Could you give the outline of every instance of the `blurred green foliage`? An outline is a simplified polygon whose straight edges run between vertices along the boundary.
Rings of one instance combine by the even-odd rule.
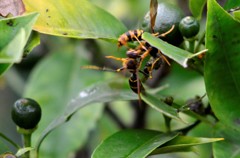
[[[153,38],[144,33],[144,39],[162,51],[168,57],[172,59],[171,66],[165,65],[153,73],[153,79],[144,84],[150,96],[143,95],[139,105],[138,96],[132,92],[128,85],[129,74],[85,69],[81,69],[82,66],[91,65],[96,65],[100,67],[107,67],[114,70],[121,67],[121,63],[105,58],[106,54],[121,57],[125,57],[126,48],[117,48],[116,41],[118,36],[126,30],[139,28],[144,16],[149,10],[149,1],[143,0],[124,0],[120,1],[104,0],[95,0],[87,1],[77,10],[62,12],[61,8],[57,9],[49,4],[54,4],[54,0],[48,2],[49,6],[57,10],[57,15],[54,20],[47,23],[42,20],[38,26],[50,24],[50,26],[40,33],[41,44],[23,59],[21,63],[13,65],[1,79],[0,86],[3,95],[0,99],[1,104],[0,123],[0,131],[20,144],[20,136],[16,134],[13,124],[10,119],[10,109],[15,99],[24,96],[36,99],[42,105],[43,115],[37,130],[33,136],[33,145],[39,152],[39,157],[57,157],[61,158],[70,157],[90,157],[96,147],[106,150],[104,146],[109,143],[108,147],[122,139],[118,136],[115,141],[107,141],[110,137],[115,137],[114,133],[123,130],[124,136],[122,147],[129,141],[132,133],[124,130],[130,128],[147,128],[146,133],[153,129],[157,136],[169,130],[173,133],[180,131],[192,137],[187,141],[191,146],[216,141],[221,139],[205,139],[197,137],[224,137],[227,141],[223,143],[215,143],[212,150],[211,145],[196,146],[196,150],[182,144],[189,137],[181,137],[177,140],[167,142],[171,145],[180,144],[180,147],[164,148],[167,144],[151,146],[158,138],[152,139],[145,149],[149,148],[148,154],[156,148],[160,146],[158,154],[162,151],[197,151],[198,154],[192,153],[176,153],[150,156],[151,158],[164,157],[178,158],[211,157],[213,150],[216,157],[221,157],[221,153],[226,154],[236,151],[229,148],[226,152],[222,151],[224,144],[240,146],[228,132],[238,136],[237,132],[232,129],[227,129],[225,123],[214,127],[216,120],[210,108],[208,99],[217,107],[216,98],[202,97],[206,92],[205,82],[214,83],[222,77],[212,79],[213,75],[218,74],[230,76],[224,71],[215,71],[212,67],[223,68],[225,65],[207,55],[205,80],[194,65],[203,65],[202,60],[192,55],[189,48],[192,43],[185,39],[184,43],[178,48]],[[205,26],[205,18],[202,12],[205,1],[201,1],[201,7],[196,10],[197,3],[173,0],[169,1],[165,0],[169,3],[186,8],[190,5],[193,15],[202,22],[202,30],[208,29],[207,40],[211,53],[220,53],[216,46],[225,46],[224,41],[233,36],[225,35],[222,42],[212,40],[211,33],[215,35],[215,28],[222,27],[228,31],[225,21],[217,21],[215,27]],[[184,111],[192,110],[188,101],[201,97],[203,108],[210,114],[201,116],[208,120],[202,123]],[[225,11],[221,10],[215,0],[209,0],[208,5],[222,14],[221,18],[231,18]],[[77,31],[83,32],[86,28],[94,31],[87,34],[72,34],[71,22],[78,20]],[[11,145],[0,140],[0,154],[8,149],[14,153],[18,150]],[[27,52],[36,46],[38,42],[38,32],[33,32],[36,36],[28,41]],[[91,11],[102,15],[91,18],[93,14],[87,13],[88,17],[76,17],[85,9],[90,6]],[[198,35],[195,40],[195,45],[200,50],[204,49],[204,36]],[[165,108],[166,104],[163,99],[170,96],[174,98],[172,107]],[[232,31],[239,22],[229,19],[228,25]],[[215,111],[220,117],[225,115],[228,108]],[[223,78],[217,88],[223,89],[228,86]],[[216,15],[212,12],[208,17],[208,24],[214,21]],[[37,7],[41,13],[53,11],[45,8]],[[211,87],[206,93],[214,94],[220,94]],[[234,2],[229,0],[226,4],[228,6],[235,6]],[[238,71],[231,69],[233,75],[238,77]],[[227,61],[232,58],[226,58],[224,53],[219,55]],[[59,24],[64,29],[60,31],[55,28]],[[176,120],[166,120],[165,114]],[[41,32],[41,28],[35,26],[34,29]],[[74,37],[78,39],[58,37],[57,36]],[[143,102],[151,103],[152,109]],[[234,59],[226,63],[237,63]],[[225,93],[236,95],[230,90]],[[165,125],[169,121],[171,129]],[[238,42],[232,50],[239,47]],[[189,9],[183,11],[189,14]],[[106,139],[105,144],[99,144]],[[26,0],[30,8],[30,2]],[[64,21],[61,17],[67,17]],[[223,34],[219,30],[217,34]],[[164,1],[158,0],[159,4]],[[223,64],[222,67],[215,66]],[[140,151],[135,153],[141,155]],[[84,25],[79,25],[85,21]],[[228,120],[232,121],[230,116]],[[135,139],[131,142],[134,144]],[[237,117],[240,115],[235,113]]]

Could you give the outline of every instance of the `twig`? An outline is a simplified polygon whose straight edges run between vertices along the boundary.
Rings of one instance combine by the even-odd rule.
[[[127,127],[123,122],[111,108],[110,109],[109,103],[106,103],[107,106],[105,107],[105,111],[109,116],[110,117],[111,117],[113,121],[115,121],[118,126],[122,129],[126,129]]]

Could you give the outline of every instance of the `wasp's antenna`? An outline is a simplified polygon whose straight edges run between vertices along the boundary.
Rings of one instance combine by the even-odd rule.
[[[95,70],[106,71],[113,72],[117,72],[117,70],[114,70],[109,68],[96,66],[94,65],[88,65],[86,66],[81,66],[80,69],[88,69]]]

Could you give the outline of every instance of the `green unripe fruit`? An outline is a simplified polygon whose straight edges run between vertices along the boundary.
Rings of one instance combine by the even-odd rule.
[[[163,2],[158,4],[157,14],[155,22],[154,30],[155,34],[157,32],[160,34],[164,33],[170,30],[173,25],[175,25],[175,26],[172,32],[170,33],[165,37],[161,37],[161,38],[169,43],[177,46],[178,45],[182,43],[183,39],[178,27],[179,23],[184,16],[183,12],[179,7],[166,2]],[[150,12],[148,12],[145,16],[142,23],[142,27],[141,27],[144,31],[149,32],[151,33],[150,14]]]
[[[191,38],[197,35],[199,31],[200,27],[200,25],[198,21],[193,17],[192,16],[188,16],[184,18],[183,18],[180,23],[179,26],[180,31],[183,36],[187,38]]]
[[[41,118],[41,110],[40,106],[35,100],[27,98],[23,98],[18,100],[14,103],[12,110],[12,118],[16,125],[20,127],[21,128],[28,129],[32,129],[36,127],[39,122]]]

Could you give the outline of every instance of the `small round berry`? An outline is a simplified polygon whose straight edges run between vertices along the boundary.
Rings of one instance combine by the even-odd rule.
[[[41,118],[41,110],[40,106],[35,100],[27,98],[22,98],[18,100],[14,103],[12,110],[12,118],[16,125],[20,127],[21,128],[28,129],[32,129],[36,127],[39,122]]]

